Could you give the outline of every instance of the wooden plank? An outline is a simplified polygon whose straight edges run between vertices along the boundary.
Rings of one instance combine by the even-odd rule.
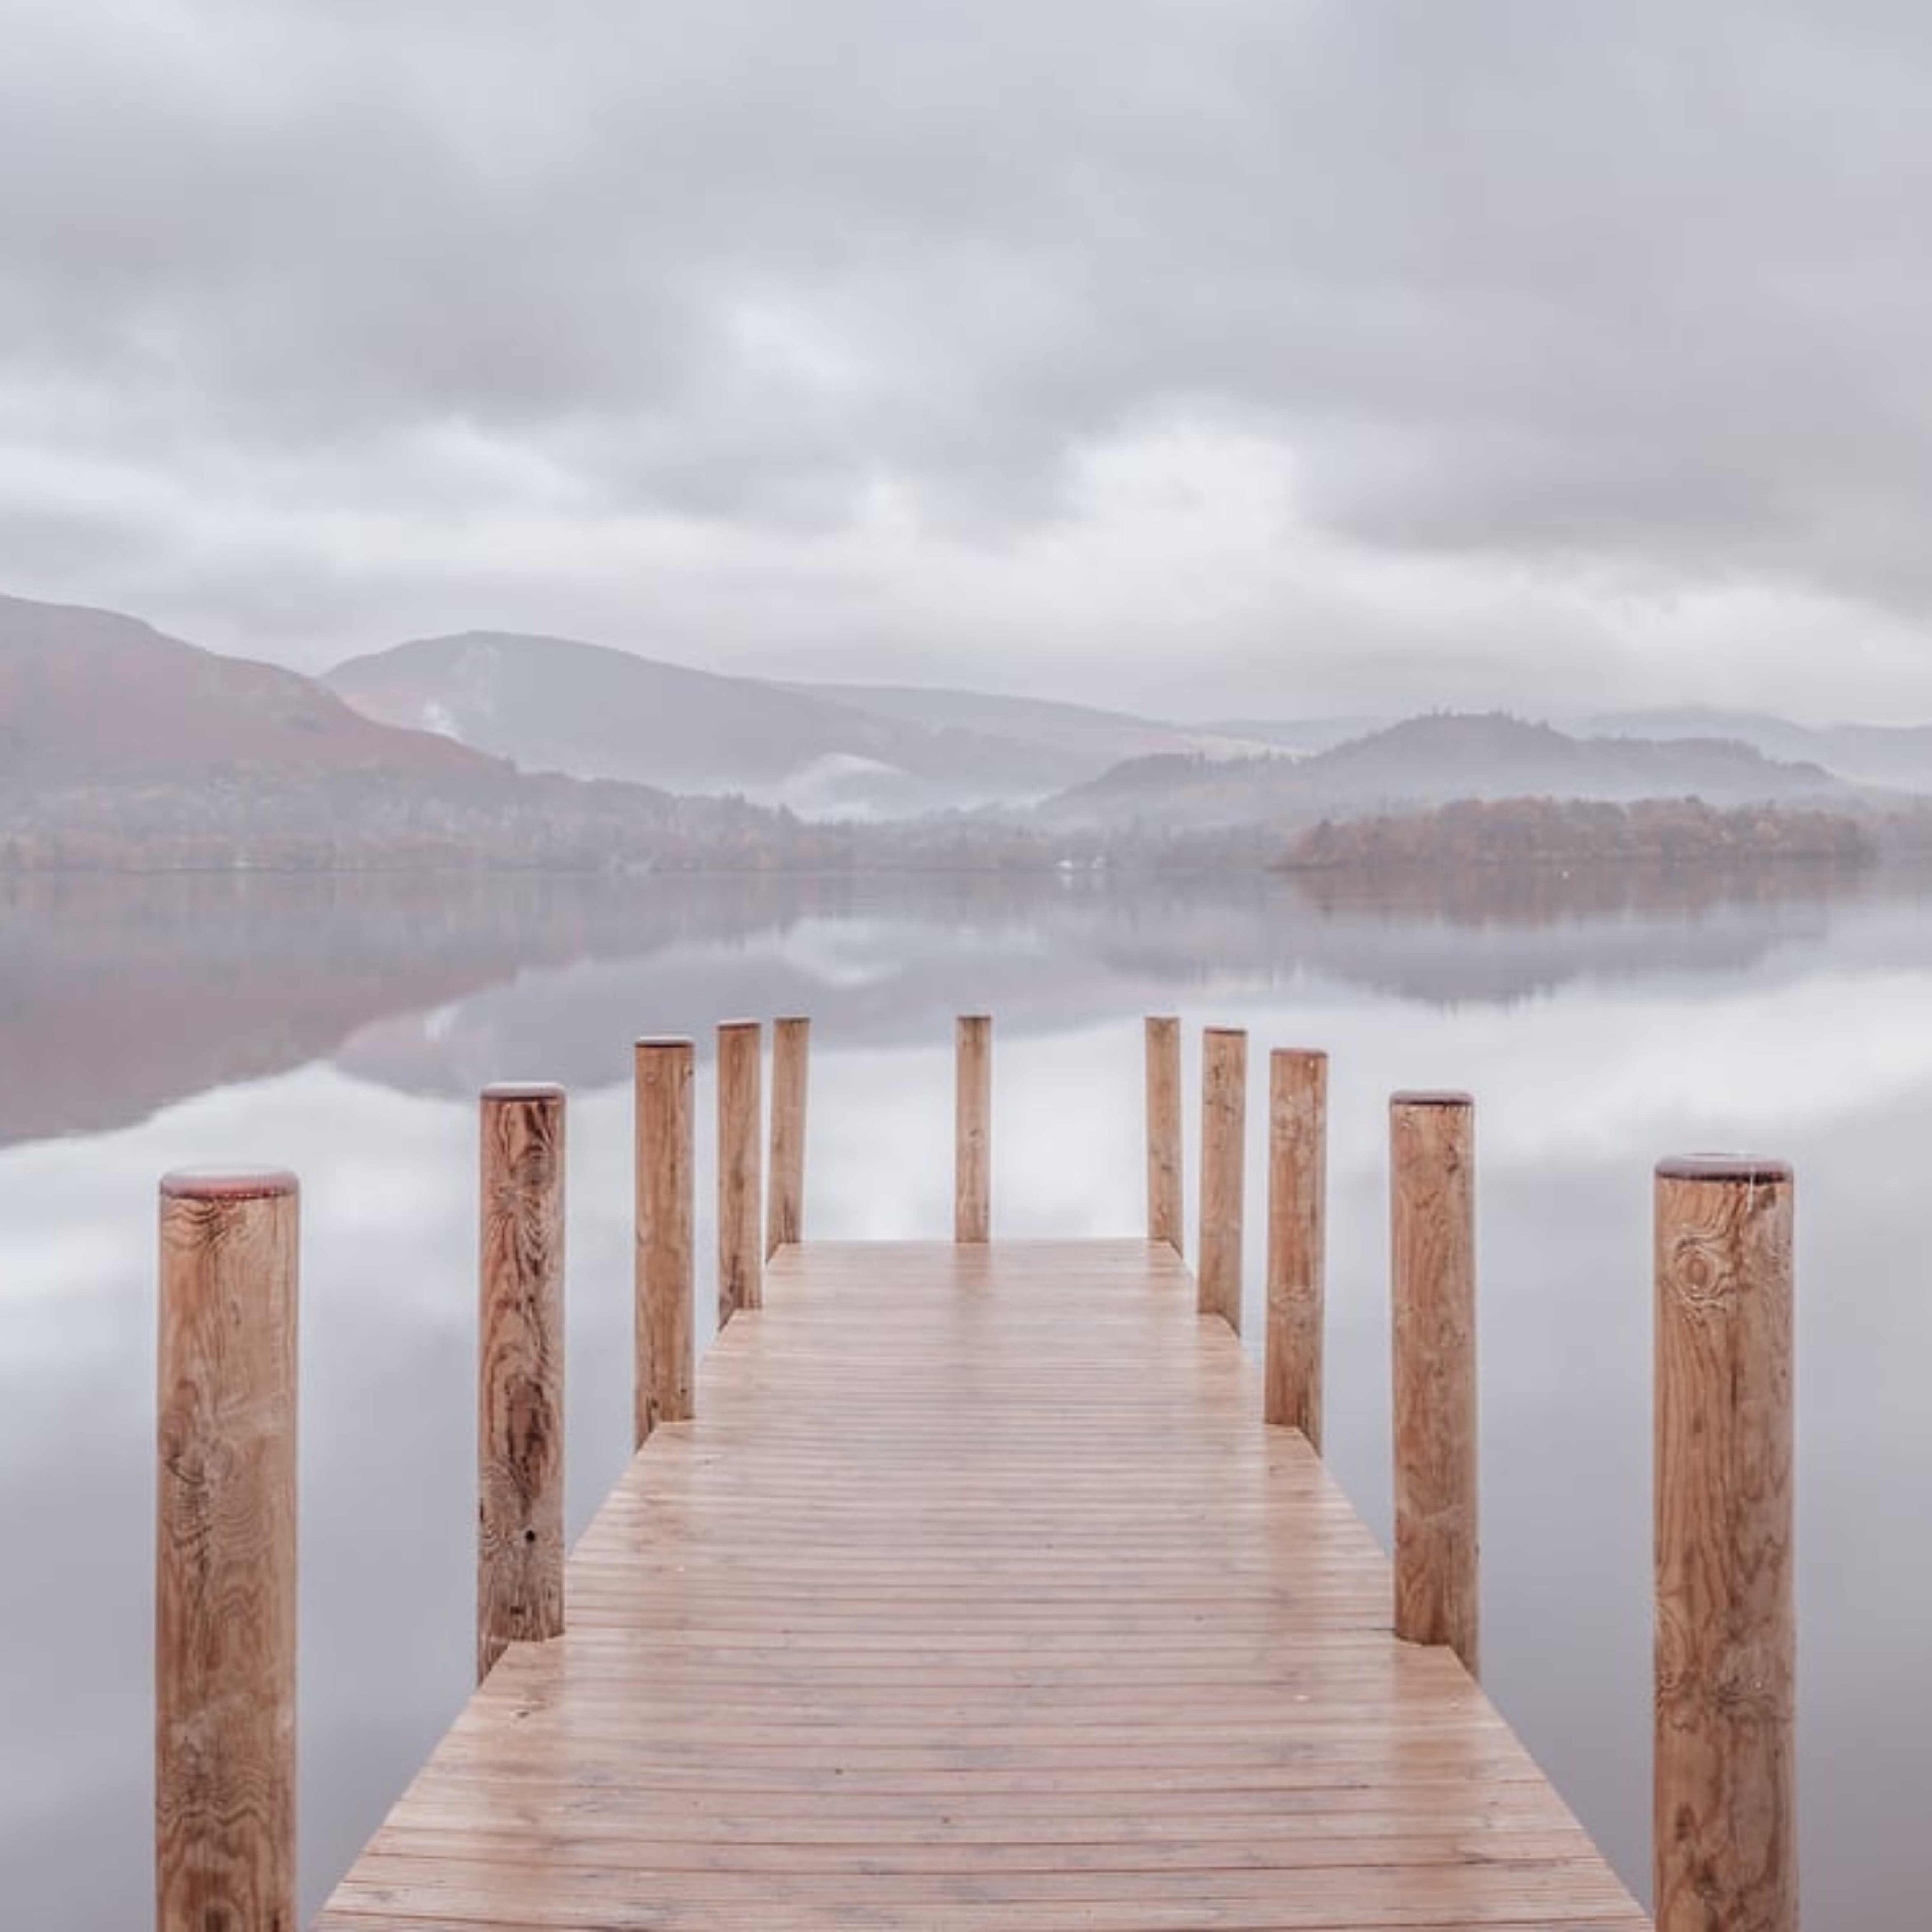
[[[941,1932],[1177,1932],[1177,1928],[1636,1928],[1648,1922],[1453,1653],[1394,1640],[1389,1564],[1299,1432],[1261,1429],[1261,1388],[1227,1325],[1198,1319],[1190,1272],[1166,1242],[786,1246],[766,1268],[764,1306],[739,1313],[700,1365],[696,1418],[656,1429],[571,1558],[572,1629],[556,1643],[510,1651],[482,1687],[323,1913],[326,1932],[477,1932],[477,1928],[941,1928]]]
[[[806,1017],[778,1018],[773,1024],[769,1187],[766,1250],[768,1258],[782,1247],[802,1240],[810,1022]]]
[[[1264,1418],[1270,1424],[1299,1429],[1318,1455],[1322,1449],[1324,1340],[1328,1057],[1320,1051],[1276,1049],[1270,1054],[1270,1149]]]
[[[565,1621],[563,1466],[565,1094],[552,1084],[496,1084],[485,1090],[480,1101],[480,1163],[477,1676],[485,1676],[510,1642],[545,1640],[562,1632]]]
[[[1451,1646],[1473,1675],[1479,1666],[1478,1428],[1474,1292],[1473,1106],[1468,1095],[1454,1092],[1398,1093],[1390,1101],[1391,1285],[1395,1530],[1394,1597],[1396,1634],[1408,1641]]]
[[[1198,1305],[1203,1314],[1220,1314],[1237,1334],[1242,1319],[1244,1196],[1246,1034],[1238,1028],[1208,1028],[1202,1041]]]
[[[647,1039],[638,1041],[634,1052],[634,1446],[640,1448],[659,1423],[688,1420],[692,1412],[694,1300],[694,1114],[692,1099],[695,1046],[688,1039]]]
[[[1144,1022],[1148,1230],[1149,1240],[1184,1250],[1182,1112],[1183,1107],[1180,1020],[1174,1016],[1148,1016]]]
[[[282,1170],[175,1172],[161,1181],[160,1224],[154,1760],[155,1923],[159,1932],[202,1932],[213,1926],[292,1927],[296,1910],[296,1480],[298,1190],[294,1176]]]
[[[957,1019],[956,1046],[956,1130],[955,1241],[971,1244],[987,1243],[990,1235],[992,1019],[987,1016],[962,1016]]]
[[[721,1024],[716,1032],[717,1172],[716,1184],[718,1327],[722,1331],[738,1311],[758,1308],[763,1298],[761,1119],[762,1100],[761,1024],[754,1020]]]
[[[1661,1162],[1655,1180],[1655,1493],[1654,1893],[1658,1922],[1665,1932],[1696,1932],[1714,1924],[1741,1932],[1796,1932],[1798,1920],[1793,1577],[1793,1180],[1784,1162],[1703,1155]]]

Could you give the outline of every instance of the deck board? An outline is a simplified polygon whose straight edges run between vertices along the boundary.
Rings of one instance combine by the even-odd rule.
[[[1300,1436],[1261,1425],[1258,1381],[1220,1319],[1196,1315],[1192,1277],[1166,1248],[1114,1242],[788,1247],[768,1270],[764,1308],[735,1316],[700,1366],[696,1420],[661,1428],[625,1473],[570,1559],[566,1636],[506,1654],[328,1903],[323,1932],[545,1928],[562,1932],[801,1932],[892,1926],[929,1932],[1181,1932],[1181,1928],[1634,1928],[1648,1923],[1540,1772],[1452,1655],[1394,1640],[1386,1559]]]

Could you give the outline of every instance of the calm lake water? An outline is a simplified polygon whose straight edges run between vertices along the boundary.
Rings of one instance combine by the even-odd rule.
[[[698,1034],[707,1155],[710,1027],[722,1017],[805,1011],[814,1018],[807,1226],[828,1237],[945,1236],[950,1230],[951,1016],[995,1013],[995,1233],[1137,1233],[1143,1225],[1141,1016],[1184,1016],[1191,1096],[1202,1022],[1251,1029],[1251,1204],[1262,1200],[1261,1057],[1270,1045],[1322,1045],[1332,1053],[1329,1460],[1378,1536],[1390,1526],[1384,1102],[1399,1085],[1466,1085],[1478,1097],[1484,1664],[1488,1689],[1634,1887],[1647,1888],[1650,1544],[1649,1173],[1660,1154],[1732,1145],[1790,1157],[1798,1166],[1801,1796],[1807,1922],[1844,1932],[1917,1923],[1932,1886],[1924,1791],[1932,1680],[1923,1654],[1932,1562],[1922,1528],[1932,1490],[1932,892],[1902,884],[1806,890],[1496,880],[1412,893],[1408,904],[1316,905],[1285,883],[412,880],[0,881],[0,1851],[10,1923],[43,1928],[131,1926],[149,1918],[154,1180],[172,1165],[237,1160],[292,1165],[303,1178],[301,1778],[304,1909],[316,1905],[457,1710],[470,1687],[473,1576],[474,1092],[493,1078],[555,1078],[570,1087],[568,1463],[572,1533],[585,1522],[628,1453],[631,1039],[642,1031]],[[1250,1214],[1246,1332],[1258,1346],[1262,1228]]]

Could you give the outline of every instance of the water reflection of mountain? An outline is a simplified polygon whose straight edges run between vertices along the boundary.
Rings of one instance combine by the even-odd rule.
[[[948,1012],[986,1006],[1012,1030],[1049,1030],[1186,998],[1211,983],[1235,994],[1313,980],[1424,1002],[1510,1002],[1572,981],[1802,970],[1826,952],[1868,965],[1932,964],[1932,930],[1912,882],[1799,878],[1534,880],[1508,874],[1346,898],[1254,875],[1116,881],[998,878],[614,879],[547,876],[38,878],[0,886],[0,1144],[118,1126],[204,1090],[332,1057],[356,1073],[415,1091],[458,1093],[503,1074],[540,1074],[586,1085],[622,1078],[625,1041],[640,1030],[704,1032],[722,1013],[809,1010],[825,1041],[882,1046],[939,1038]]]
[[[511,878],[73,874],[0,879],[0,1143],[113,1127],[213,1086],[271,1075],[334,1053],[358,1030],[388,1015],[437,1008],[530,969],[561,964],[606,944],[652,948],[706,934],[705,899],[632,894],[620,913],[592,881],[550,877]],[[716,938],[742,929],[754,892],[717,909]]]

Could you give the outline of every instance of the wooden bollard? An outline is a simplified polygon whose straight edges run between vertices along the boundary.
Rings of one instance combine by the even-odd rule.
[[[721,1332],[739,1309],[755,1310],[762,1305],[761,1026],[756,1020],[724,1022],[717,1030],[718,1164],[717,1168],[718,1326]]]
[[[1149,1016],[1145,1022],[1146,1127],[1148,1238],[1150,1243],[1166,1244],[1180,1252],[1184,1243],[1182,1096],[1180,1021],[1173,1016]]]
[[[1655,1178],[1654,1471],[1656,1564],[1654,1904],[1658,1932],[1794,1932],[1799,1924],[1794,1751],[1796,1640],[1793,1605],[1793,1189],[1791,1168],[1780,1162],[1698,1156],[1660,1162]]]
[[[982,1244],[990,1238],[990,1141],[992,1018],[984,1016],[959,1016],[956,1028],[955,1239],[960,1244]]]
[[[1394,1634],[1406,1641],[1451,1647],[1473,1676],[1478,1671],[1478,1433],[1474,1290],[1473,1103],[1466,1094],[1403,1093],[1390,1100],[1395,1536]]]
[[[565,1623],[563,1491],[564,1418],[565,1094],[559,1086],[504,1083],[485,1088],[481,1097],[481,1190],[479,1238],[478,1516],[476,1654],[479,1681],[511,1642],[542,1640],[561,1634]]]
[[[282,1170],[174,1172],[160,1182],[155,1681],[155,1886],[158,1932],[202,1932],[217,1926],[296,1932],[297,1324],[298,1198],[295,1178]]]
[[[640,1448],[657,1424],[690,1420],[693,1414],[695,1126],[692,1098],[695,1047],[689,1039],[644,1039],[636,1042],[634,1054],[634,1447]]]
[[[774,1021],[766,1256],[768,1258],[782,1247],[802,1240],[810,1022],[806,1017],[788,1017]]]
[[[1220,1313],[1238,1334],[1241,1324],[1245,1153],[1246,1034],[1240,1029],[1209,1027],[1204,1033],[1202,1073],[1202,1105],[1198,1282],[1198,1307],[1203,1314]]]
[[[1328,1056],[1322,1052],[1277,1049],[1270,1054],[1270,1150],[1264,1418],[1269,1423],[1298,1429],[1318,1454],[1322,1446],[1323,1378]]]

